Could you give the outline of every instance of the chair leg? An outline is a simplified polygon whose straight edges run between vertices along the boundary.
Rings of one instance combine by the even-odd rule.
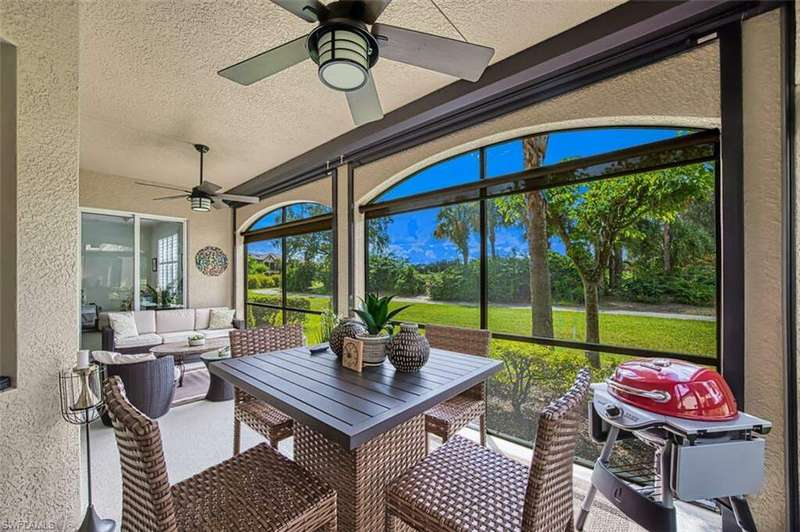
[[[234,419],[234,423],[233,446],[233,452],[234,456],[240,454],[241,427],[241,423],[238,419]]]
[[[480,444],[482,447],[486,447],[487,428],[486,425],[486,415],[482,414],[479,419],[480,440]]]
[[[272,448],[277,450],[278,448],[278,439],[270,434],[269,441],[270,445]]]

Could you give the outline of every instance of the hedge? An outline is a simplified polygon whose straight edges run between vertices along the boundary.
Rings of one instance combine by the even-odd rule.
[[[251,328],[269,324],[273,326],[281,324],[281,310],[279,309],[258,306],[246,304],[247,326]],[[256,294],[248,293],[247,298],[247,303],[257,303],[281,306],[281,297],[278,295]],[[286,302],[288,307],[306,310],[311,310],[311,303],[308,298],[297,296],[288,296]],[[308,315],[304,313],[293,313],[291,321],[297,323],[304,323]]]

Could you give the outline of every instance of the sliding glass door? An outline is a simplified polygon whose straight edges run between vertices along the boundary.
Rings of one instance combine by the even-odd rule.
[[[99,332],[106,321],[105,316],[108,312],[181,308],[185,306],[185,220],[107,211],[96,211],[85,209],[81,214],[81,312],[82,348],[99,349]]]
[[[183,223],[179,222],[142,218],[139,224],[139,272],[140,277],[139,288],[139,306],[140,310],[182,307],[184,302],[183,295],[183,248]]]
[[[89,213],[83,213],[81,223],[81,258],[82,274],[81,307],[82,329],[96,329],[99,311],[124,311],[133,309],[134,283],[135,220],[133,216],[124,216]]]

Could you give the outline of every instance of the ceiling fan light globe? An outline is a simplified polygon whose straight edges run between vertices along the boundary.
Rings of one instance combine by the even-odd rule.
[[[346,29],[332,29],[321,34],[317,42],[319,77],[326,86],[339,91],[351,91],[359,89],[366,83],[371,60],[369,44],[366,38],[357,32]]]
[[[357,90],[365,84],[367,79],[367,72],[364,68],[357,64],[352,63],[346,60],[333,60],[324,64],[319,67],[319,76],[322,82],[330,88],[340,91],[352,91]]]
[[[209,212],[211,208],[212,202],[211,198],[206,197],[198,196],[190,196],[191,208],[192,211],[201,212]]]

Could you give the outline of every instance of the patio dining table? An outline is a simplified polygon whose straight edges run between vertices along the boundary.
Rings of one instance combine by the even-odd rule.
[[[219,361],[210,367],[210,371],[259,399],[281,410],[294,419],[294,460],[337,490],[339,531],[373,531],[384,530],[384,489],[387,484],[413,466],[425,456],[424,411],[486,380],[500,369],[502,363],[492,359],[431,348],[429,362],[417,373],[399,373],[387,361],[381,366],[366,368],[360,373],[344,368],[332,353],[312,354],[306,347]]]

